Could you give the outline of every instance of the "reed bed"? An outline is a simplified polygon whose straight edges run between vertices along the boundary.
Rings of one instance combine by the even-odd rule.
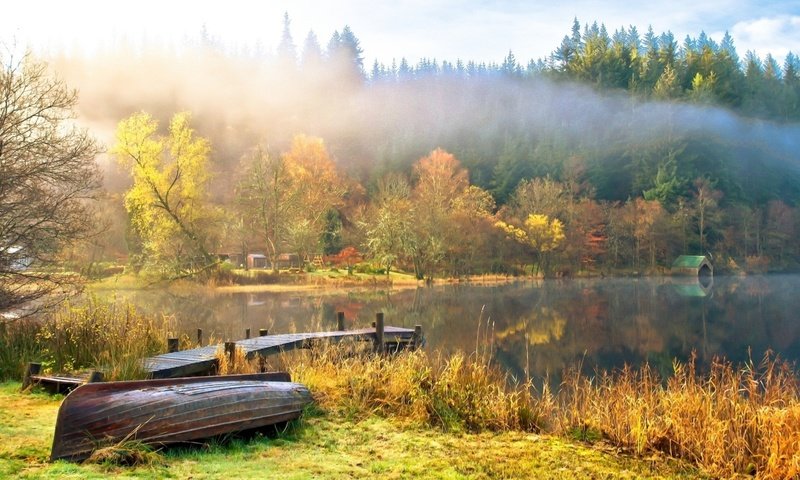
[[[0,319],[0,379],[20,378],[27,363],[36,360],[40,357],[42,349],[37,339],[37,335],[40,329],[40,323],[29,319],[22,319],[4,320]]]
[[[339,345],[321,345],[313,350],[293,352],[283,359],[290,371],[294,380],[308,385],[320,407],[356,419],[371,415],[390,416],[421,424],[435,425],[449,431],[512,430],[518,429],[533,430],[537,429],[536,412],[529,408],[536,405],[528,388],[508,387],[504,376],[500,371],[462,355],[446,357],[436,354],[430,355],[423,351],[407,352],[391,357],[371,355],[371,345],[345,342]]]
[[[170,331],[170,318],[163,316],[150,316],[141,314],[129,303],[106,302],[90,298],[80,303],[66,303],[56,310],[37,319],[24,319],[0,324],[0,378],[21,378],[25,364],[30,361],[41,362],[46,372],[65,373],[91,369],[102,370],[107,380],[123,380],[144,378],[146,374],[142,367],[141,358],[166,351],[166,341]]]
[[[590,441],[601,441],[638,456],[658,451],[691,462],[715,477],[728,478],[747,473],[763,479],[796,478],[800,475],[800,408],[798,378],[791,365],[767,355],[758,365],[751,362],[739,367],[716,359],[706,373],[697,373],[694,360],[674,363],[674,375],[664,381],[648,366],[586,375],[573,368],[557,391],[533,392],[530,383],[514,384],[482,356],[455,355],[448,358],[422,351],[406,352],[392,358],[370,355],[364,346],[324,346],[312,352],[300,351],[283,360],[289,365],[294,380],[308,385],[322,409],[357,420],[372,415],[389,416],[415,423],[439,427],[447,431],[518,430],[548,433]]]

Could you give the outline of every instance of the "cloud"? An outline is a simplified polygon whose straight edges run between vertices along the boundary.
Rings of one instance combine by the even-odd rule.
[[[763,58],[767,53],[771,53],[776,59],[783,59],[788,52],[800,53],[800,15],[779,15],[770,17],[764,17],[738,22],[732,28],[731,33],[736,40],[738,45],[747,45],[747,48],[754,51]]]

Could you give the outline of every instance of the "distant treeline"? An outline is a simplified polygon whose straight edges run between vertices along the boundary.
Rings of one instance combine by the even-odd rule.
[[[334,251],[352,245],[388,267],[399,265],[423,276],[513,270],[527,264],[549,273],[618,268],[658,269],[682,253],[712,253],[718,263],[758,270],[796,267],[800,253],[796,233],[800,195],[800,87],[798,58],[790,53],[780,66],[770,54],[763,60],[750,51],[740,60],[729,34],[718,43],[702,33],[679,44],[670,33],[640,35],[635,27],[609,33],[603,25],[576,22],[549,58],[520,63],[510,51],[501,64],[423,59],[412,66],[406,59],[365,68],[360,42],[349,26],[333,34],[324,49],[311,31],[300,49],[295,46],[286,16],[283,39],[276,52],[228,52],[211,38],[183,53],[141,52],[119,59],[57,59],[55,64],[80,86],[82,116],[107,127],[142,108],[163,124],[175,111],[190,110],[197,133],[210,140],[208,198],[230,222],[236,217],[239,227],[216,228],[199,253],[236,249],[267,252]],[[290,210],[313,213],[313,218],[285,217],[285,235],[268,226],[247,234],[242,225],[255,226],[259,208],[269,203],[266,190],[243,197],[245,179],[253,188],[255,171],[279,174],[304,171],[304,144],[313,145],[313,161],[324,175],[331,204]],[[117,218],[117,251],[134,246],[139,259],[143,243],[121,211],[108,207],[109,216]],[[437,193],[428,179],[435,171],[456,182],[449,194]],[[306,198],[313,198],[313,179],[300,180],[297,172],[291,180]],[[128,76],[125,91],[109,87],[123,72]],[[325,162],[328,157],[339,173],[333,175]]]

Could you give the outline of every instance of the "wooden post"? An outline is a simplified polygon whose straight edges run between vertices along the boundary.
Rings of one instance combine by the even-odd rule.
[[[234,342],[225,342],[224,347],[229,362],[232,366],[234,359],[236,348],[236,343]]]
[[[203,341],[203,330],[200,328],[198,328],[197,331],[197,343],[198,345],[202,345]]]
[[[421,325],[415,325],[414,332],[412,339],[413,343],[412,348],[415,350],[419,348],[423,339],[423,333]]]
[[[375,330],[375,351],[379,353],[383,353],[384,349],[384,316],[383,312],[376,313]]]
[[[168,353],[172,353],[180,351],[179,350],[179,339],[177,338],[169,338],[167,339],[168,349]]]
[[[265,336],[269,335],[269,330],[267,329],[259,329],[259,336]]]
[[[103,382],[104,380],[104,372],[93,370],[88,378],[87,383],[94,383]]]
[[[23,379],[22,388],[23,390],[32,384],[31,376],[38,375],[41,371],[41,363],[29,362],[26,368]]]
[[[337,330],[340,331],[344,331],[345,329],[345,325],[344,327],[345,321],[345,316],[344,312],[337,312]]]
[[[245,331],[245,339],[250,339],[251,329],[249,328],[248,327]]]

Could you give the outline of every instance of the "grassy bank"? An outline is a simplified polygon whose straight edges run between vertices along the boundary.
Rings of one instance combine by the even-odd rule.
[[[697,478],[697,471],[661,457],[636,458],[619,454],[611,448],[591,448],[582,443],[551,436],[520,432],[447,433],[440,429],[412,425],[402,419],[371,416],[360,420],[348,419],[333,413],[307,415],[300,423],[277,436],[260,437],[209,444],[195,448],[162,452],[157,463],[132,467],[97,464],[77,465],[61,461],[51,464],[47,462],[56,414],[60,399],[40,394],[23,394],[18,391],[19,383],[0,383],[0,477],[5,478],[194,478],[276,478],[299,479],[324,478],[525,478],[563,479],[580,478]]]

